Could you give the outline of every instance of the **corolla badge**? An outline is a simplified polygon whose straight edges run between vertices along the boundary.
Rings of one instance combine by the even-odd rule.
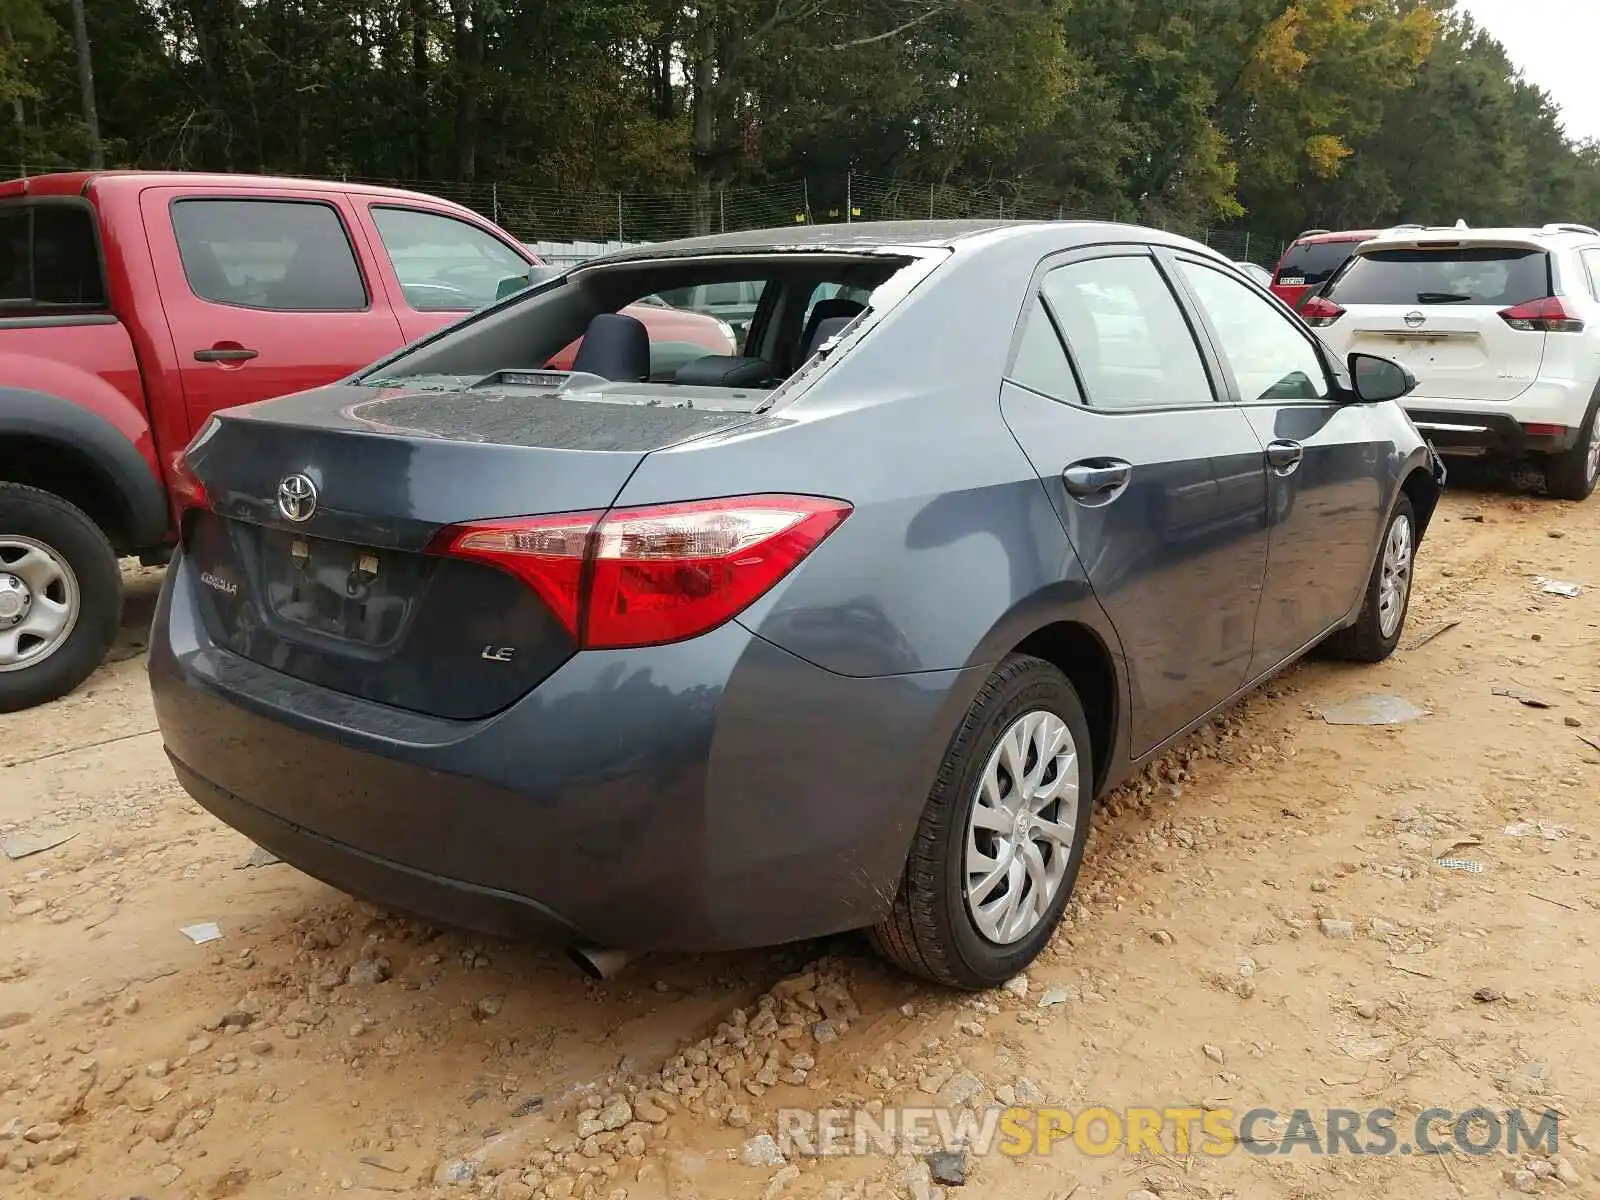
[[[1426,322],[1426,317],[1421,311],[1413,311],[1408,313],[1404,317],[1405,324],[1409,327],[1416,328],[1421,326]]]
[[[280,483],[277,490],[277,506],[280,513],[287,519],[294,522],[302,522],[310,518],[316,510],[318,499],[317,489],[312,480],[304,474],[297,473],[286,476]]]

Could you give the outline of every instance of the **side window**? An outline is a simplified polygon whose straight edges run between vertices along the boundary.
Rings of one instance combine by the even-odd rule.
[[[13,315],[31,311],[104,309],[107,299],[92,216],[86,208],[74,204],[42,203],[15,208],[0,214],[0,306]]]
[[[1035,300],[1026,318],[1016,355],[1007,376],[1012,382],[1049,397],[1076,404],[1082,404],[1082,396],[1064,348],[1042,302]]]
[[[1586,267],[1590,284],[1591,294],[1595,299],[1600,300],[1600,249],[1590,249],[1582,251],[1582,257]]]
[[[1218,270],[1182,259],[1178,267],[1221,341],[1220,349],[1237,380],[1242,401],[1313,401],[1326,399],[1331,392],[1325,368],[1311,341],[1276,307],[1249,288]]]
[[[368,307],[368,295],[342,220],[334,208],[320,202],[216,199],[175,201],[171,211],[181,259],[192,292],[201,299],[230,306],[276,311],[361,311]]]
[[[1215,399],[1194,336],[1177,301],[1153,260],[1142,256],[1121,256],[1089,260],[1058,268],[1045,277],[1042,294],[1069,346],[1090,408],[1119,409],[1208,403]]]
[[[495,237],[465,221],[444,215],[399,207],[374,205],[369,211],[398,278],[406,302],[417,311],[471,311],[494,302],[504,280],[527,276],[529,262]]]

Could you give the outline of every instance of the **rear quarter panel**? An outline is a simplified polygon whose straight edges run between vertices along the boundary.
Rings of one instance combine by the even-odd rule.
[[[27,319],[0,320],[0,384],[65,399],[102,419],[133,444],[154,473],[160,474],[156,442],[146,413],[140,371],[127,330],[120,321],[90,318],[57,324]]]
[[[1000,417],[1000,382],[1031,273],[1045,249],[1019,238],[951,259],[807,386],[805,392],[760,422],[648,456],[616,500],[621,506],[760,492],[789,492],[843,498],[855,505],[852,515],[798,570],[739,618],[759,635],[829,671],[857,677],[946,670],[996,661],[1031,631],[1027,621],[1077,619],[1093,625],[1110,648],[1114,641],[1041,482]]]

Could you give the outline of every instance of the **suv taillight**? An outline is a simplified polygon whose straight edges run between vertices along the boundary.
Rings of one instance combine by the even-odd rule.
[[[1584,322],[1567,311],[1559,297],[1548,297],[1501,310],[1498,315],[1512,328],[1521,331],[1551,333],[1566,332],[1579,333],[1585,329]]]
[[[1302,305],[1299,311],[1306,323],[1315,327],[1323,327],[1331,325],[1346,313],[1341,306],[1321,296],[1313,296]]]
[[[613,510],[478,522],[442,529],[429,547],[431,553],[486,562],[514,575],[536,591],[582,649],[613,648],[664,644],[704,634],[742,612],[784,578],[852,512],[852,504],[832,499],[783,495],[760,495]]]

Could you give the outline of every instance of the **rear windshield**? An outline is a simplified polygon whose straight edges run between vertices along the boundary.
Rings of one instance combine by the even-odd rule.
[[[1319,285],[1327,281],[1332,275],[1350,256],[1360,243],[1356,241],[1331,241],[1332,242],[1296,243],[1289,248],[1278,268],[1276,282],[1293,286],[1301,284]]]
[[[98,246],[91,211],[81,203],[28,203],[0,208],[0,316],[22,316],[40,313],[91,311],[104,308],[106,300]]]
[[[1550,295],[1549,266],[1546,254],[1539,250],[1498,247],[1454,247],[1384,250],[1357,256],[1327,291],[1330,298],[1343,305],[1459,304],[1510,307]]]

